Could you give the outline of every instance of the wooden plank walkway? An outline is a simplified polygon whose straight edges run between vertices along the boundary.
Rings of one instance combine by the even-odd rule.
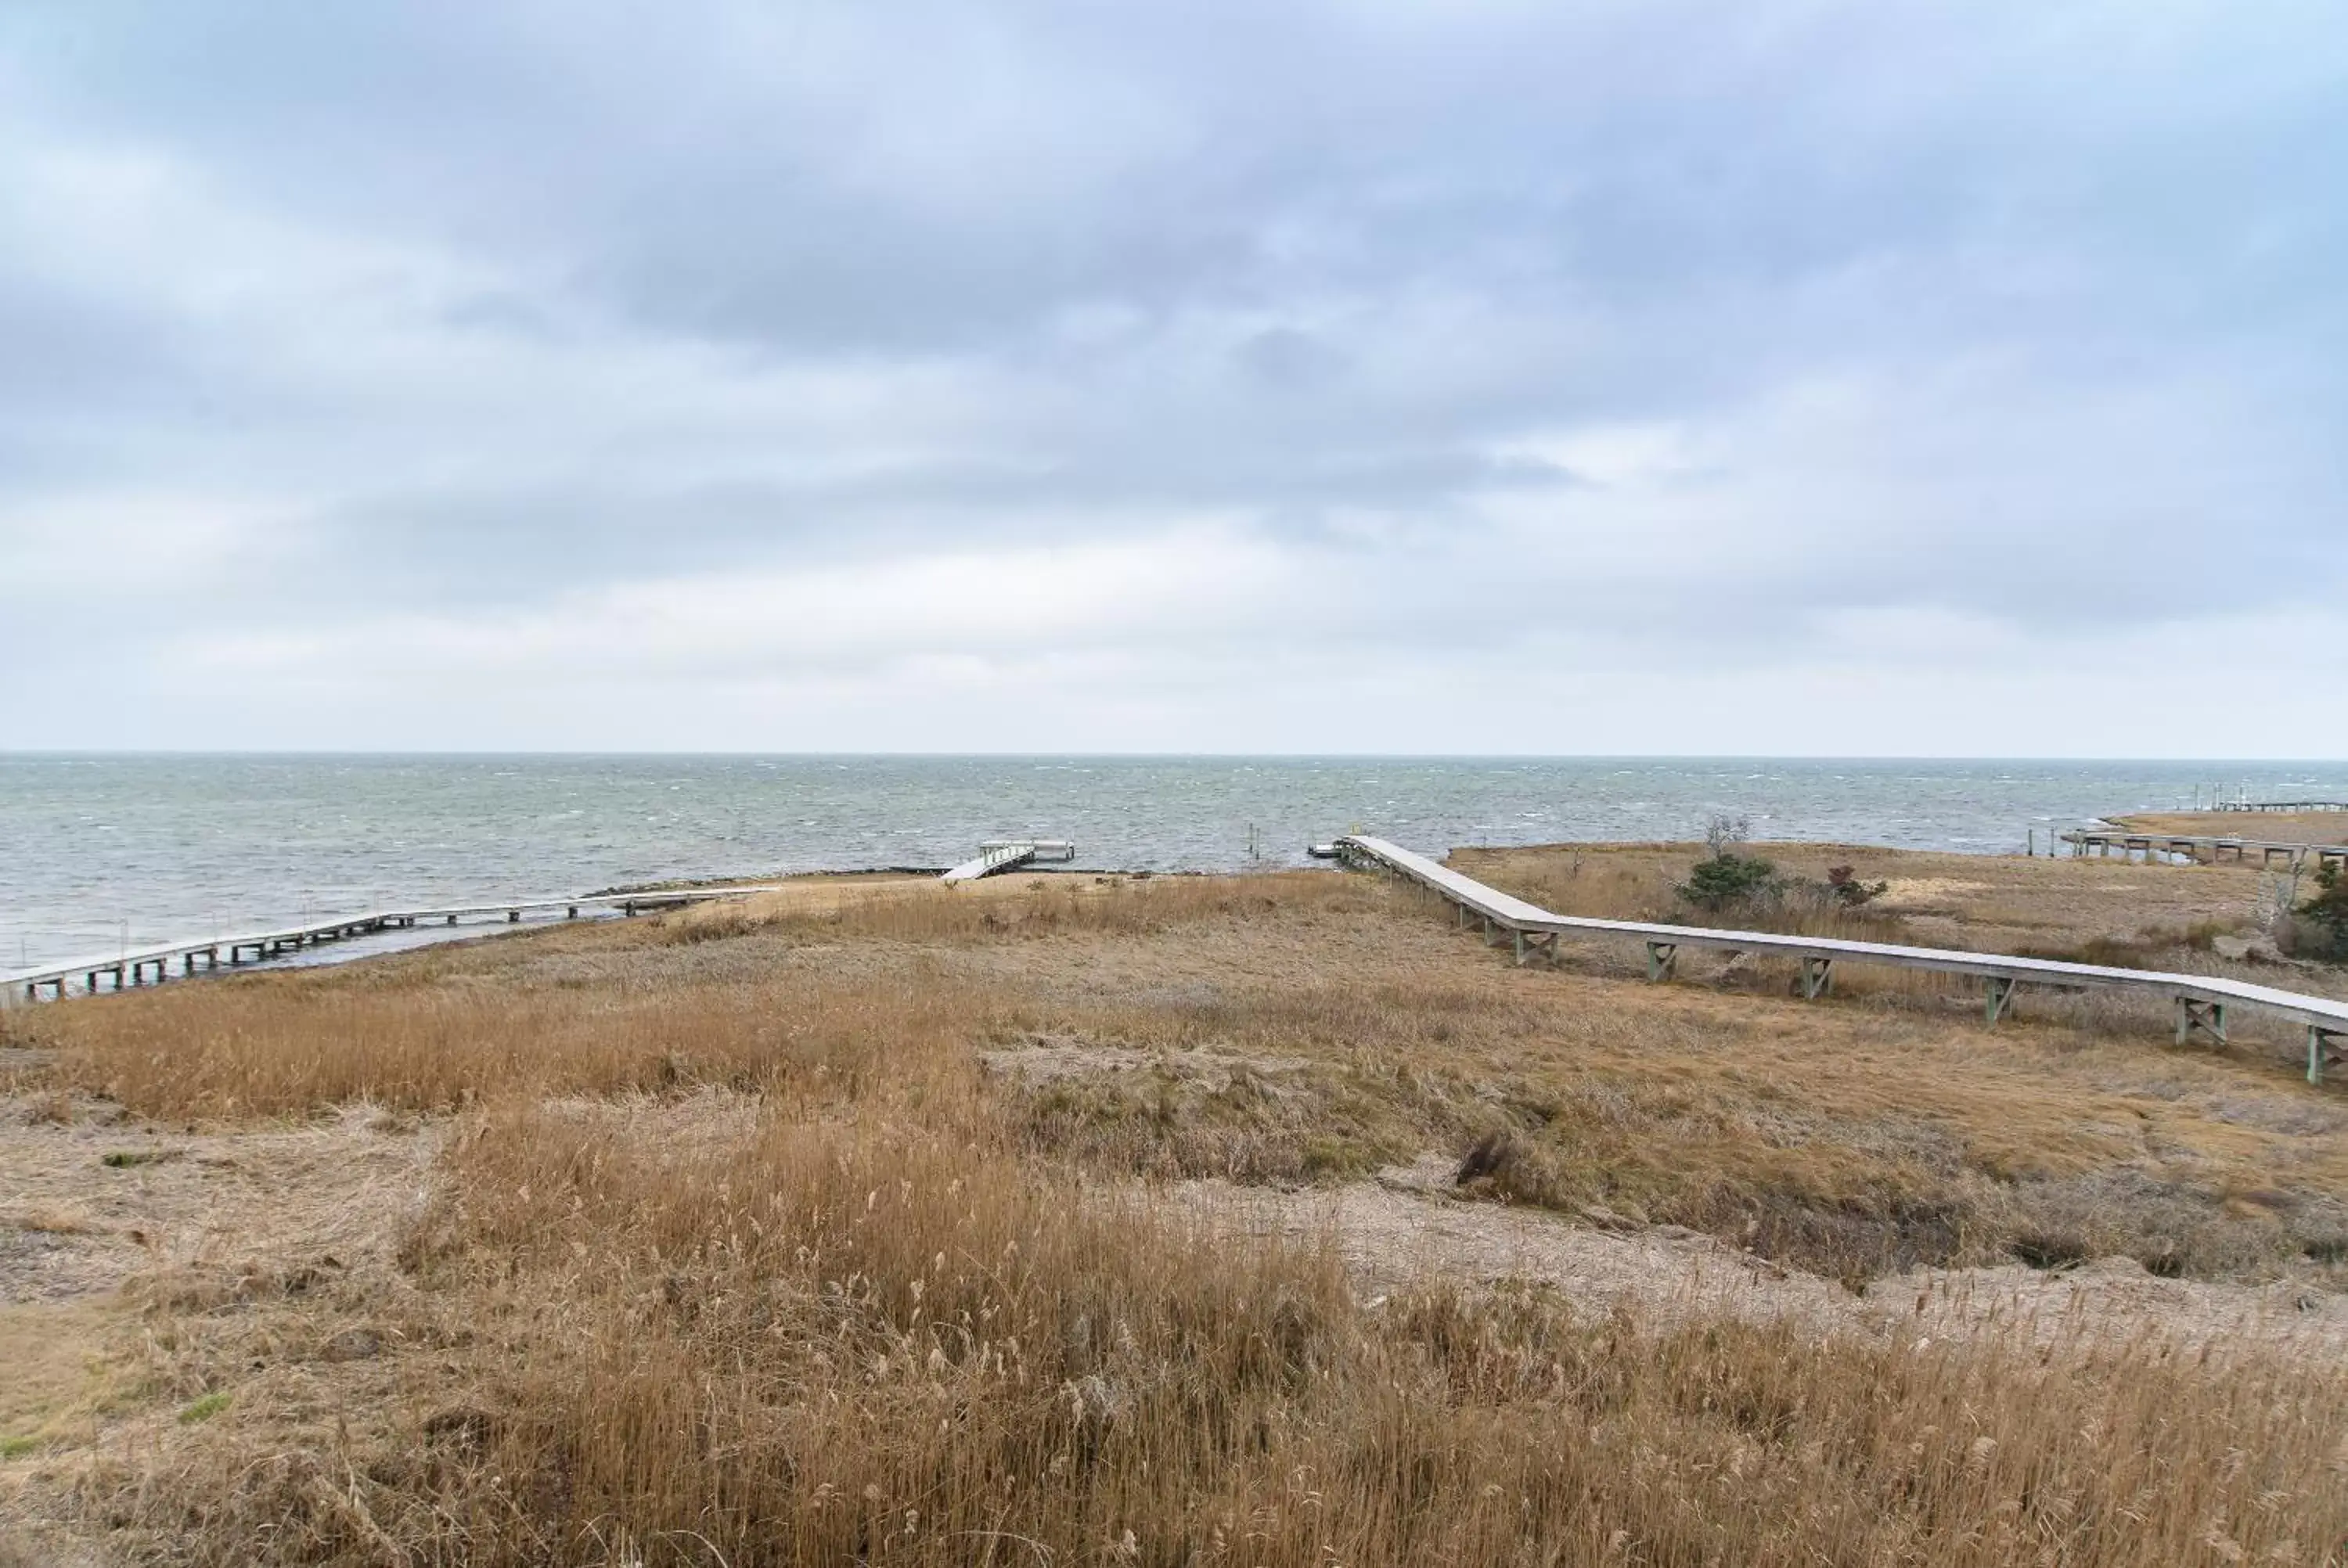
[[[371,911],[299,926],[157,944],[67,961],[0,977],[0,1002],[37,999],[45,989],[61,999],[76,980],[87,993],[98,993],[105,978],[118,990],[164,980],[176,962],[182,977],[223,967],[259,963],[308,948],[392,930],[502,917],[506,923],[519,923],[527,916],[561,911],[563,919],[579,919],[582,910],[609,909],[628,916],[784,889],[784,883],[625,893],[557,896],[408,909]]]
[[[2318,866],[2329,864],[2348,865],[2348,845],[2328,845],[2248,838],[2238,835],[2151,833],[2122,828],[2082,828],[2059,835],[2079,853],[2108,856],[2116,851],[2123,858],[2140,853],[2148,860],[2157,854],[2178,854],[2216,864],[2230,856],[2237,862],[2247,863],[2250,854],[2258,853],[2262,866],[2272,866],[2279,857],[2289,867],[2299,868],[2312,859]]]
[[[1803,995],[1814,999],[1828,993],[1836,963],[1875,964],[1973,977],[1983,981],[1985,1020],[1993,1026],[2007,1012],[2016,986],[2026,983],[2067,989],[2102,988],[2155,993],[2171,999],[2180,1045],[2199,1035],[2225,1042],[2228,1007],[2244,1005],[2280,1014],[2305,1025],[2308,1081],[2320,1084],[2325,1066],[2348,1041],[2348,1003],[2226,979],[2154,972],[2027,958],[1831,938],[1555,915],[1380,838],[1351,834],[1334,842],[1346,863],[1381,868],[1433,891],[1457,907],[1462,926],[1480,920],[1487,939],[1512,939],[1518,964],[1536,956],[1558,962],[1558,938],[1561,934],[1587,932],[1644,941],[1651,981],[1672,979],[1679,948],[1776,953],[1800,962]]]

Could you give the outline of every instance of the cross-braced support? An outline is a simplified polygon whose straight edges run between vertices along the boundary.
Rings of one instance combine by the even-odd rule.
[[[1559,964],[1558,934],[1531,932],[1519,929],[1514,932],[1516,963],[1521,967],[1529,957],[1545,958],[1552,968]]]
[[[1985,1018],[1987,1024],[1993,1027],[2004,1017],[2009,1009],[2017,981],[2010,978],[1991,976],[1984,979],[1985,1008]]]
[[[1647,972],[1649,981],[1660,983],[1673,979],[1675,972],[1677,943],[1650,940],[1646,943]]]
[[[2310,1084],[2321,1085],[2326,1066],[2342,1060],[2337,1048],[2348,1042],[2348,1031],[2330,1030],[2316,1024],[2309,1024],[2307,1030],[2307,1078]]]
[[[1801,961],[1801,991],[1805,999],[1817,999],[1827,994],[1831,985],[1832,959],[1806,955]]]
[[[2216,1045],[2225,1045],[2228,1041],[2225,1003],[2217,1001],[2203,1002],[2182,995],[2176,998],[2177,1044],[2188,1044],[2197,1032],[2206,1034]]]

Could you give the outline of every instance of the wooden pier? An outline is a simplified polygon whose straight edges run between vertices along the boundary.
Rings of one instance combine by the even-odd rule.
[[[1385,870],[1437,895],[1457,908],[1461,926],[1479,924],[1488,941],[1512,942],[1518,964],[1537,957],[1557,963],[1559,938],[1572,932],[1640,939],[1645,946],[1648,979],[1659,982],[1673,979],[1680,948],[1778,954],[1799,962],[1802,995],[1813,1000],[1828,994],[1836,964],[1882,965],[1976,978],[1982,983],[1984,1020],[1993,1026],[2009,1012],[2015,989],[2024,983],[2069,990],[2100,988],[2154,994],[2169,999],[2179,1045],[2199,1037],[2225,1043],[2229,1007],[2248,1006],[2287,1017],[2305,1027],[2308,1081],[2317,1084],[2348,1042],[2348,1002],[2219,978],[2171,974],[1952,949],[1555,915],[1382,839],[1351,834],[1334,841],[1339,856],[1348,864]]]
[[[1076,848],[1072,842],[1058,840],[992,840],[982,843],[980,856],[945,871],[940,880],[951,886],[975,880],[1040,860],[1069,861],[1075,859]]]
[[[489,919],[516,925],[530,915],[560,915],[564,919],[580,919],[582,910],[605,909],[630,916],[782,889],[783,884],[764,884],[614,894],[574,895],[408,909],[373,911],[294,927],[153,945],[52,965],[0,978],[0,1002],[39,999],[43,992],[62,999],[76,983],[88,994],[99,993],[106,979],[116,991],[164,980],[176,964],[181,977],[273,959],[307,948],[397,929]]]
[[[2296,802],[2221,802],[2204,807],[2194,808],[2202,811],[2230,813],[2306,814],[2324,812],[2348,813],[2348,802],[2330,801],[2300,801]]]
[[[2299,869],[2309,865],[2348,865],[2348,845],[2328,845],[2248,838],[2238,835],[2151,833],[2122,828],[2082,828],[2059,835],[2080,855],[2132,856],[2141,854],[2147,862],[2157,855],[2180,855],[2213,864],[2230,858],[2245,865],[2254,854],[2263,867],[2281,864],[2285,868]]]

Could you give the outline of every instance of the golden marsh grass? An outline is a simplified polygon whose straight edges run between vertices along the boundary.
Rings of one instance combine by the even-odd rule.
[[[2348,1111],[2255,1050],[2178,1052],[2147,1034],[2039,1016],[1993,1032],[1923,998],[1884,992],[1811,1006],[1727,979],[1651,989],[1591,950],[1555,972],[1516,968],[1374,878],[1303,874],[1262,878],[1012,882],[971,897],[880,885],[7,1014],[22,1113],[9,1135],[88,1152],[175,1132],[187,1158],[96,1173],[60,1155],[22,1179],[24,1216],[65,1212],[51,1184],[117,1183],[83,1208],[98,1235],[42,1231],[42,1246],[113,1244],[163,1196],[189,1214],[275,1139],[429,1173],[410,1193],[295,1224],[311,1194],[289,1185],[272,1225],[239,1221],[129,1273],[105,1349],[129,1395],[1,1469],[0,1527],[35,1523],[130,1556],[201,1563],[1600,1563],[2327,1562],[2348,1530],[2348,1375],[2334,1340],[2170,1335],[2157,1313],[1952,1334],[1930,1327],[1846,1334],[1670,1298],[1591,1312],[1550,1283],[1414,1273],[1406,1237],[1385,1266],[1408,1287],[1363,1286],[1334,1235],[1264,1235],[1173,1181],[1359,1184],[1383,1164],[1479,1156],[1454,1197],[1398,1199],[1452,1226],[1508,1203],[1569,1223],[1692,1226],[1721,1255],[1903,1292],[1902,1267],[2137,1255],[2209,1303],[2271,1279],[2324,1302],[2348,1246]],[[2000,900],[2077,897],[1999,871]]]

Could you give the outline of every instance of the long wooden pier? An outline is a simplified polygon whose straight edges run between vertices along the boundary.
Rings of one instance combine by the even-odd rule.
[[[2348,812],[2348,802],[2332,801],[2263,802],[2221,802],[2195,809],[2211,812],[2236,813],[2309,814],[2322,812]]]
[[[2148,860],[2159,854],[2183,855],[2215,864],[2229,857],[2244,864],[2255,854],[2263,867],[2281,862],[2288,868],[2302,868],[2312,860],[2316,866],[2348,865],[2348,845],[2267,840],[2233,835],[2152,833],[2116,827],[2078,829],[2059,835],[2079,853],[2108,856],[2116,852],[2125,858],[2140,853]]]
[[[2308,1081],[2316,1084],[2348,1040],[2348,1002],[2230,979],[1892,944],[1557,915],[1476,881],[1423,856],[1375,837],[1350,834],[1334,842],[1340,857],[1349,864],[1383,869],[1434,892],[1457,907],[1462,927],[1479,921],[1487,939],[1512,940],[1519,965],[1537,957],[1557,963],[1560,935],[1584,932],[1643,940],[1650,981],[1670,980],[1681,948],[1775,953],[1799,961],[1802,995],[1813,1000],[1827,994],[1838,963],[1882,965],[1977,978],[1983,983],[1985,1021],[1993,1026],[2008,1012],[2017,985],[2032,984],[2069,990],[2101,988],[2159,995],[2172,1001],[2178,1044],[2201,1036],[2224,1044],[2229,1007],[2248,1006],[2287,1017],[2305,1026]]]
[[[630,916],[783,889],[781,883],[623,893],[556,896],[400,910],[376,910],[299,926],[157,944],[56,964],[0,978],[0,1002],[39,999],[43,991],[62,999],[76,981],[86,993],[98,993],[105,979],[117,990],[163,981],[176,964],[181,977],[267,960],[321,945],[426,925],[455,926],[466,920],[498,919],[514,925],[530,915],[561,913],[563,919],[580,919],[582,910],[605,909]]]

